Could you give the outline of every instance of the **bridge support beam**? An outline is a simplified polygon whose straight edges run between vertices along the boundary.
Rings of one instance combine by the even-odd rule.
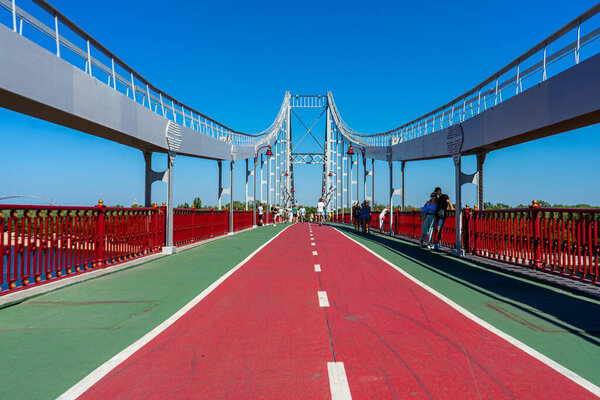
[[[477,185],[477,205],[480,210],[484,210],[484,202],[483,169],[484,163],[487,153],[481,153],[476,155],[477,159],[477,172],[478,176]]]
[[[253,187],[254,185],[253,192],[252,202],[253,220],[253,227],[257,227],[257,223],[256,216],[257,218],[256,202],[257,198],[256,193],[257,183],[256,178],[257,180],[257,163],[258,159],[256,156],[254,159],[253,180]]]
[[[455,211],[455,248],[452,253],[463,258],[464,254],[462,247],[462,186],[461,155],[459,154],[457,155],[453,155],[453,159],[455,167],[455,190],[456,194]]]
[[[249,198],[248,191],[248,185],[249,177],[251,173],[248,168],[248,159],[246,159],[245,162],[246,166],[245,171],[245,211],[248,211],[248,196]]]
[[[222,210],[222,197],[223,193],[222,180],[222,162],[223,161],[219,160],[217,161],[218,165],[218,210]]]
[[[175,154],[173,153],[169,153],[167,159],[166,181],[167,185],[166,219],[165,240],[165,245],[162,251],[165,254],[174,254],[177,250],[173,243],[173,220],[174,216],[173,209],[173,169]]]
[[[394,216],[394,209],[393,202],[394,192],[393,181],[393,162],[389,160],[389,199],[390,211],[390,215],[389,234],[393,236]]]
[[[389,195],[390,217],[390,223],[389,234],[392,235],[394,234],[394,205],[393,201],[394,197],[400,195],[404,200],[404,188],[395,189],[393,185],[393,162],[389,160],[389,178],[390,182],[389,189]]]
[[[232,160],[230,164],[230,187],[229,189],[230,193],[229,220],[229,235],[233,235],[234,233],[234,206],[233,193],[234,171],[234,161]]]
[[[145,162],[145,194],[144,207],[151,207],[151,199],[153,178],[154,178],[151,164],[152,158],[152,152],[147,150],[143,152]]]
[[[454,254],[460,256],[464,256],[464,251],[462,248],[462,240],[463,236],[462,227],[462,185],[469,183],[474,184],[478,186],[478,194],[477,198],[478,206],[483,207],[483,163],[486,155],[477,155],[477,171],[472,174],[466,174],[461,171],[461,155],[459,154],[452,155],[455,166],[456,196],[456,203],[455,224],[456,238]]]
[[[265,220],[264,225],[268,225],[269,220],[270,208],[270,183],[271,179],[270,172],[270,160],[268,156],[266,160],[267,170],[267,179],[266,186],[267,184],[266,203],[266,208],[264,211],[264,216]]]
[[[401,205],[401,211],[405,211],[405,168],[406,162],[402,160],[401,165],[401,186],[402,190]]]
[[[363,153],[362,165],[363,163],[363,197],[364,201],[368,201],[367,192],[367,177],[369,176],[369,172],[367,169],[367,158],[366,158]]]
[[[375,161],[373,158],[371,164],[372,164],[371,173],[370,172],[372,181],[371,184],[371,202],[374,207],[375,203],[375,199],[374,197],[375,189],[374,170]]]

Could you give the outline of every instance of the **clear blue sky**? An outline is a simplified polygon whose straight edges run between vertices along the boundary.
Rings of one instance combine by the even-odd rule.
[[[376,132],[391,129],[457,96],[485,78],[596,3],[591,0],[572,2],[547,1],[459,2],[269,1],[192,2],[179,0],[164,2],[106,0],[100,3],[68,0],[53,0],[52,4],[156,85],[186,103],[233,128],[248,132],[263,131],[273,120],[287,89],[297,94],[323,94],[330,89],[346,122],[359,132]],[[4,173],[0,195],[27,194],[48,198],[65,205],[91,205],[101,198],[108,204],[131,204],[134,200],[143,201],[144,166],[141,151],[0,109],[0,130]],[[596,166],[600,140],[598,125],[490,153],[485,164],[485,200],[516,205],[540,198],[553,203],[599,203]],[[217,162],[178,156],[175,165],[175,203],[181,203],[199,195],[204,203],[216,204]],[[453,163],[451,159],[408,163],[406,169],[407,204],[422,204],[433,187],[440,184],[454,199]],[[303,203],[314,203],[320,192],[320,166],[297,168],[297,197]],[[383,203],[387,195],[387,165],[376,163],[376,200]],[[237,163],[234,199],[243,200],[243,166]],[[165,198],[165,185],[155,182],[153,200],[161,203]],[[474,203],[475,186],[465,186],[466,203]],[[465,173],[475,169],[473,156],[463,161]],[[162,156],[155,156],[155,169],[166,162]]]

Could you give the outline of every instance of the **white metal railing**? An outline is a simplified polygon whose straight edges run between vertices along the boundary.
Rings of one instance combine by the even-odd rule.
[[[152,84],[56,9],[44,0],[0,0],[0,9],[10,12],[8,19],[1,19],[9,28],[37,44],[54,52],[56,56],[62,58],[143,106],[164,117],[198,132],[237,145],[254,145],[270,141],[281,127],[289,101],[289,93],[285,98],[275,122],[266,130],[253,135],[234,130],[222,124],[177,100]],[[83,45],[74,44],[79,40]]]
[[[600,4],[597,4],[550,36],[473,88],[440,107],[390,131],[374,134],[363,134],[350,129],[338,113],[330,93],[328,95],[334,119],[342,132],[349,140],[361,145],[376,146],[384,146],[417,138],[424,135],[433,133],[452,125],[462,122],[544,81],[550,77],[570,68],[583,60],[599,53],[599,49],[590,47],[600,37],[600,21],[592,18],[600,12]],[[590,50],[586,53],[581,52],[586,48]]]

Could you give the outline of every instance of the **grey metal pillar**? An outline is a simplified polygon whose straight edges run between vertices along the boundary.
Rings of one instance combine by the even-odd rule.
[[[245,211],[248,211],[248,182],[250,174],[249,170],[248,169],[248,159],[246,159],[245,162],[246,166],[245,171]]]
[[[222,184],[222,161],[218,159],[218,206],[218,210],[222,210],[222,195],[223,191]]]
[[[460,154],[456,155],[453,155],[453,158],[455,166],[455,189],[456,193],[455,216],[455,230],[456,234],[455,243],[455,248],[452,253],[459,256],[464,256],[464,252],[462,249],[462,202],[461,189],[462,185],[461,176],[461,155]]]
[[[401,165],[401,188],[402,192],[401,203],[401,211],[404,211],[405,209],[405,168],[406,162],[402,160]]]
[[[234,162],[232,159],[230,166],[230,196],[229,217],[229,230],[228,234],[233,236],[234,232],[234,218],[233,193],[233,189],[234,173],[233,175],[234,167]]]
[[[372,159],[372,163],[371,176],[372,180],[371,191],[371,201],[374,207],[375,203],[375,200],[374,195],[375,189],[374,170],[374,159]]]
[[[256,216],[256,202],[257,198],[256,194],[256,190],[257,184],[256,186],[257,172],[257,157],[255,157],[254,160],[254,164],[253,187],[254,185],[253,192],[252,202],[253,218],[253,227],[256,227],[257,223]]]
[[[270,172],[270,159],[271,158],[267,157],[267,189],[266,202],[267,206],[265,211],[264,209],[264,214],[263,214],[266,219],[264,225],[268,225],[270,209],[270,179],[271,181]]]
[[[389,160],[389,193],[390,215],[390,226],[389,235],[393,235],[394,213],[393,199],[394,195],[393,178],[393,162]]]
[[[151,163],[152,165],[152,152],[145,150],[143,154],[145,162],[145,196],[144,207],[151,207],[151,198],[153,177],[152,168]]]
[[[352,188],[351,183],[352,177],[351,179],[352,169],[352,156],[348,155],[347,158],[347,201],[348,207],[350,211],[350,220],[352,223],[353,216],[351,210],[352,210],[351,197],[351,192]]]
[[[368,173],[366,165],[366,162],[367,160],[363,153],[363,198],[365,202],[367,199],[367,181]]]
[[[478,176],[477,185],[477,205],[480,210],[484,210],[484,189],[483,182],[484,184],[483,169],[484,163],[487,153],[481,153],[476,155],[477,159],[477,178]]]
[[[173,166],[175,157],[175,153],[169,153],[167,159],[167,168],[166,175],[167,191],[166,214],[165,244],[163,248],[162,252],[166,254],[171,254],[176,252],[176,248],[173,244],[173,171]]]

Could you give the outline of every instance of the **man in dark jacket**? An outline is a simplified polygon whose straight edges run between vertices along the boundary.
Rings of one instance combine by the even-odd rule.
[[[441,231],[447,216],[449,207],[451,211],[455,209],[449,199],[449,195],[442,193],[441,187],[436,187],[434,191],[437,196],[438,196],[437,201],[438,206],[436,222],[435,227],[436,234],[435,238],[434,249],[440,249],[441,247],[440,243],[441,235]]]

